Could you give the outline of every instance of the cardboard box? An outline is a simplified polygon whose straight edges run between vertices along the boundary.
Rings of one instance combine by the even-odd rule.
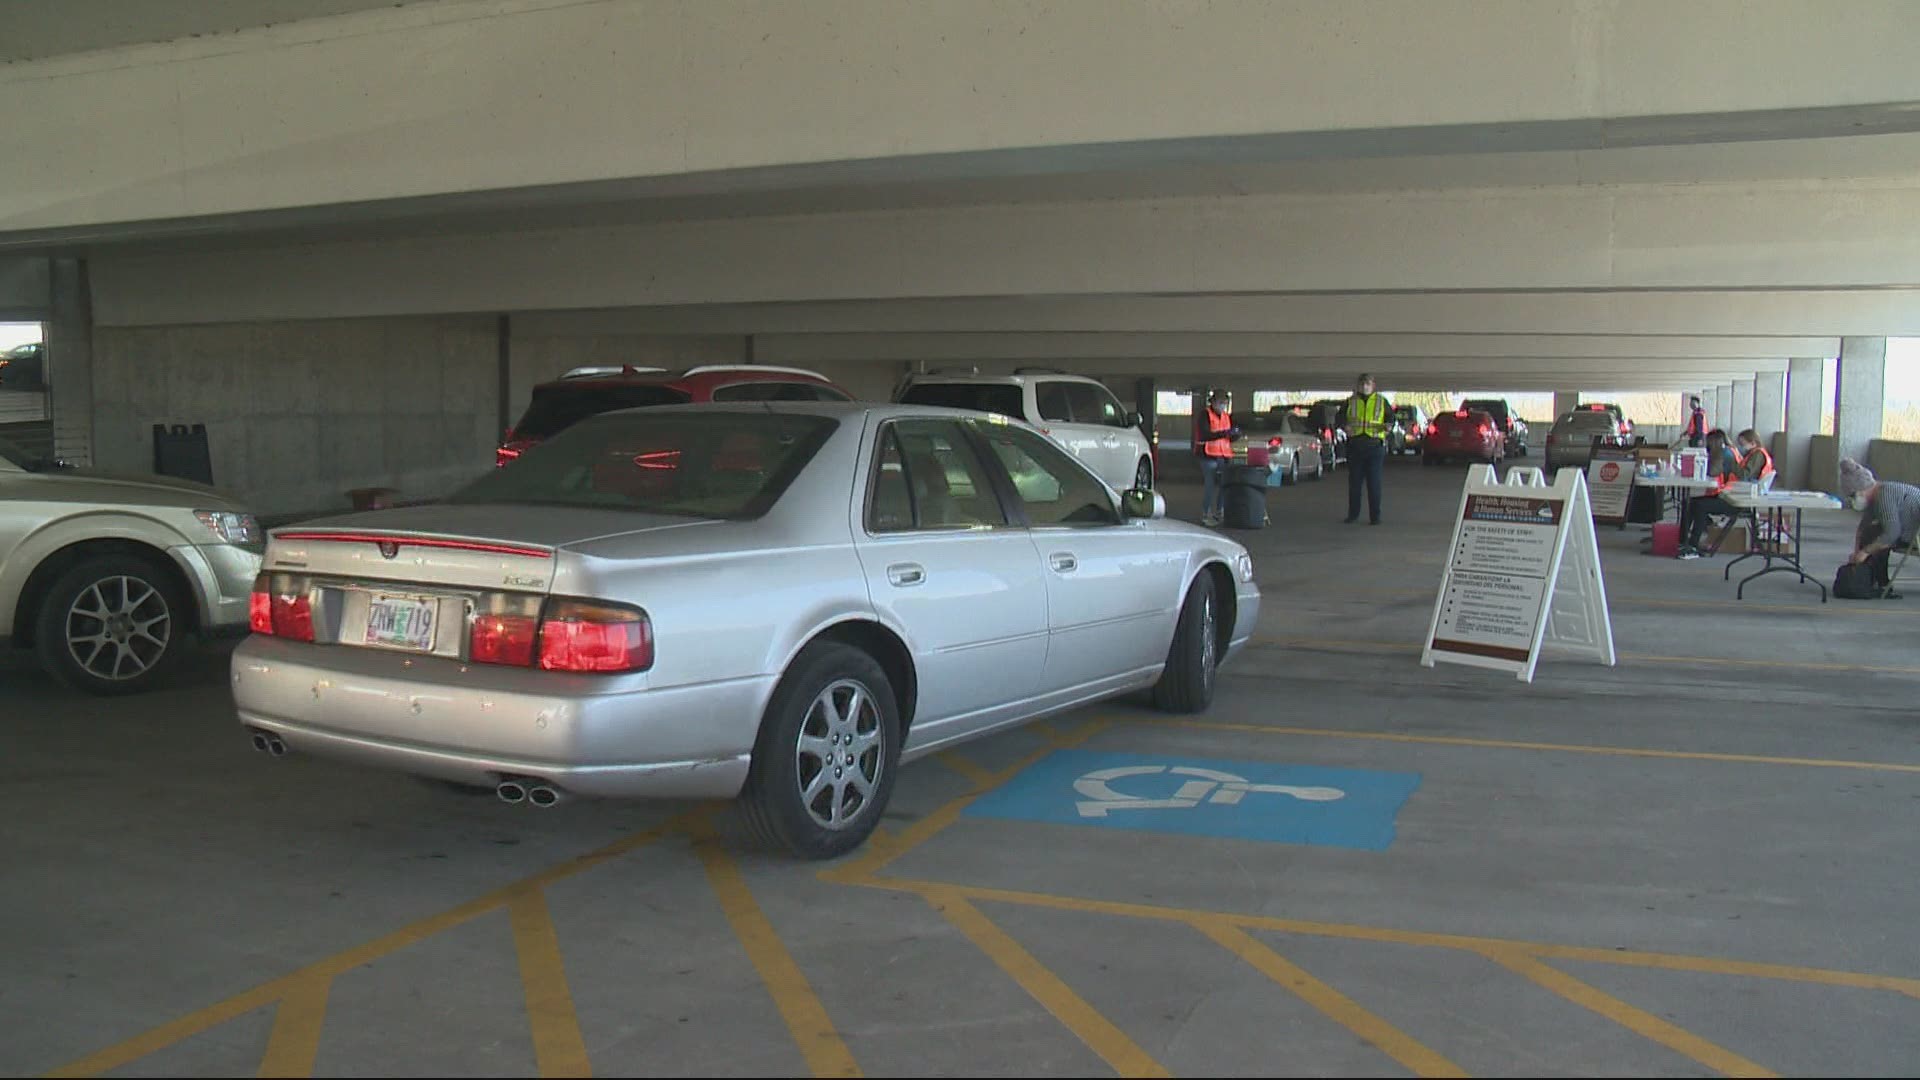
[[[1725,526],[1716,526],[1710,528],[1706,538],[1707,550],[1715,550],[1724,554],[1745,554],[1751,550],[1752,542],[1747,522],[1743,518]]]

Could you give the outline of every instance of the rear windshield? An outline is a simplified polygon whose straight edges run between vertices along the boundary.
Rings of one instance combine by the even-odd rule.
[[[1016,419],[1024,419],[1022,387],[1011,384],[974,383],[916,383],[909,387],[901,397],[901,402],[920,405],[954,408],[997,414]]]
[[[1570,429],[1591,429],[1597,431],[1612,431],[1615,425],[1615,421],[1611,414],[1602,411],[1590,412],[1582,411],[1563,416],[1557,426]]]
[[[582,384],[536,388],[529,407],[513,430],[516,436],[545,440],[585,418],[601,413],[628,408],[686,403],[690,400],[687,394],[665,386],[641,384]]]
[[[504,503],[600,508],[718,519],[749,519],[765,515],[839,424],[829,417],[763,412],[748,413],[674,412],[662,414],[639,413],[604,417],[576,425],[525,454],[509,468],[494,470],[448,498],[451,503]]]
[[[1469,400],[1462,406],[1468,409],[1488,412],[1493,418],[1498,419],[1505,417],[1508,412],[1505,402],[1497,401],[1479,401]]]
[[[1463,417],[1456,413],[1444,413],[1434,417],[1434,423],[1443,426],[1475,426],[1479,424],[1492,422],[1494,418],[1483,410],[1476,410]]]

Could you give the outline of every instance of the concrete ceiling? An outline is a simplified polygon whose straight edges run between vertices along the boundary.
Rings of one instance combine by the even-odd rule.
[[[0,63],[40,59],[102,49],[206,36],[322,16],[397,7],[407,0],[130,0],[7,0],[0,4]]]

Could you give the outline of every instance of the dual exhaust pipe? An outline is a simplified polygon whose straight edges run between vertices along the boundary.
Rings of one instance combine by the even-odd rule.
[[[251,744],[254,749],[274,757],[281,757],[287,754],[288,748],[279,735],[262,729],[254,728],[249,731]]]
[[[511,804],[527,803],[540,808],[550,808],[558,804],[563,798],[561,790],[539,780],[530,778],[505,777],[497,785],[495,791],[498,798],[504,803]]]
[[[562,790],[535,778],[507,776],[501,779],[495,787],[495,793],[502,802],[511,805],[525,803],[541,808],[550,808],[559,804],[565,798]],[[248,730],[250,744],[257,751],[276,757],[284,757],[290,750],[280,735],[264,729],[252,728]]]

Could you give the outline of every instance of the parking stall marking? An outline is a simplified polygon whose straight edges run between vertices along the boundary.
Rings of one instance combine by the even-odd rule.
[[[1126,721],[1150,727],[1160,726],[1224,732],[1365,740],[1492,749],[1504,749],[1647,758],[1708,761],[1735,764],[1755,764],[1920,774],[1920,764],[1805,758],[1700,751],[1486,739],[1466,737],[1421,735],[1392,732],[1299,727],[1203,720],[1130,717]]]
[[[1168,1077],[1170,1072],[1014,939],[985,916],[958,891],[933,887],[921,895],[1033,998],[1123,1077]]]
[[[295,982],[279,1001],[267,1047],[257,1072],[260,1077],[311,1077],[320,1041],[333,976],[316,975]]]
[[[507,905],[523,988],[523,993],[538,1070],[542,1077],[588,1077],[593,1074],[565,972],[564,963],[544,891],[536,885],[521,889]]]
[[[858,1077],[864,1074],[835,1028],[820,999],[755,900],[736,862],[723,850],[709,820],[703,817],[689,824],[697,852],[723,913],[774,1002],[814,1076]]]
[[[1695,666],[1728,666],[1757,668],[1774,671],[1793,670],[1873,674],[1920,675],[1920,666],[1887,666],[1732,657],[1718,657],[1623,653],[1616,656],[1622,662]],[[1280,648],[1323,653],[1418,653],[1422,646],[1416,642],[1332,640],[1309,637],[1256,636],[1250,642],[1255,647]]]
[[[967,805],[964,816],[1008,819],[1384,851],[1393,841],[1395,815],[1419,784],[1419,774],[1305,766],[1269,762],[1170,757],[1077,750],[1054,750]]]
[[[1314,976],[1224,918],[1195,917],[1190,923],[1212,940],[1389,1056],[1419,1077],[1463,1077],[1469,1075],[1456,1064]]]
[[[1605,1017],[1645,1038],[1658,1043],[1726,1076],[1745,1077],[1774,1077],[1778,1074],[1746,1058],[1541,962],[1521,949],[1489,948],[1481,950],[1489,959],[1580,1006]]]

